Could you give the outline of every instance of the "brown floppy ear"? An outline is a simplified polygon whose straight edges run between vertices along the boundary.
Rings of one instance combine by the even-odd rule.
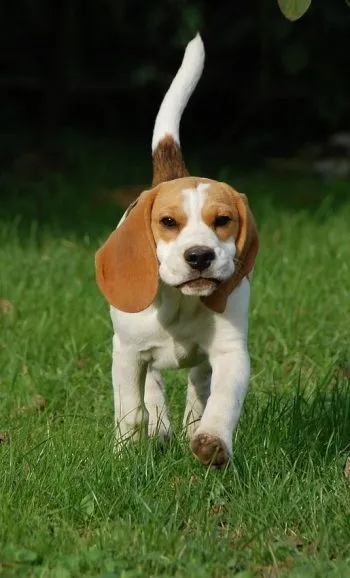
[[[121,311],[132,313],[138,312],[147,308],[155,299],[158,288],[158,264],[154,239],[151,228],[151,211],[158,189],[154,188],[141,194],[137,202],[132,204],[127,211],[125,219],[96,253],[96,277],[99,288],[109,303]]]
[[[237,192],[223,183],[224,187],[229,189],[239,216],[239,231],[236,242],[235,270],[232,276],[227,281],[223,282],[213,294],[203,299],[204,302],[207,307],[218,313],[223,313],[225,309],[228,296],[241,282],[243,278],[249,275],[254,265],[259,246],[259,240],[256,226],[254,218],[250,210],[246,196]]]

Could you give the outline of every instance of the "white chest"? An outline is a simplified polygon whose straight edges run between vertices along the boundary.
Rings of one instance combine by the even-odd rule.
[[[137,350],[142,359],[158,370],[195,366],[205,359],[213,329],[213,315],[197,300],[186,299],[186,305],[182,302],[176,308],[173,303],[164,302],[161,308],[152,306],[147,310],[136,314],[126,314],[112,309],[112,316],[115,332],[118,336],[121,343]]]
[[[185,367],[192,367],[200,363],[205,357],[205,353],[204,351],[194,337],[178,341],[173,335],[169,334],[164,336],[163,339],[150,344],[150,348],[146,351],[142,353],[142,357],[147,361],[156,369],[160,370]]]

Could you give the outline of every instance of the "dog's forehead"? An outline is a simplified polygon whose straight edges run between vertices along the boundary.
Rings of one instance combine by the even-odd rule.
[[[160,187],[156,198],[154,202],[153,211],[155,213],[161,212],[165,207],[180,207],[189,216],[195,212],[204,210],[208,205],[223,204],[230,205],[232,202],[229,192],[218,182],[213,180],[203,178],[191,177],[186,177],[163,183]]]
[[[188,178],[184,179],[178,179],[164,183],[160,185],[158,193],[154,201],[153,208],[153,213],[157,213],[162,212],[163,209],[169,207],[176,207],[183,208],[183,190],[189,185],[188,181],[191,179]]]

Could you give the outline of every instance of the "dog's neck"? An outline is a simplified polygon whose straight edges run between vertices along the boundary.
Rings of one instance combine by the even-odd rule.
[[[161,280],[160,280],[158,293],[154,304],[157,309],[157,314],[162,324],[167,325],[177,321],[177,319],[183,318],[185,320],[197,315],[200,314],[210,313],[201,300],[200,296],[194,296],[184,295],[178,288],[167,285]]]

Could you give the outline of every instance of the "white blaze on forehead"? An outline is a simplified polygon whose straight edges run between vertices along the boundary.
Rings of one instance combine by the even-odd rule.
[[[183,199],[184,197],[183,207],[188,219],[187,227],[189,226],[198,225],[202,220],[202,209],[204,205],[206,197],[206,191],[210,188],[210,183],[205,183],[203,182],[198,184],[196,188],[183,189]]]

